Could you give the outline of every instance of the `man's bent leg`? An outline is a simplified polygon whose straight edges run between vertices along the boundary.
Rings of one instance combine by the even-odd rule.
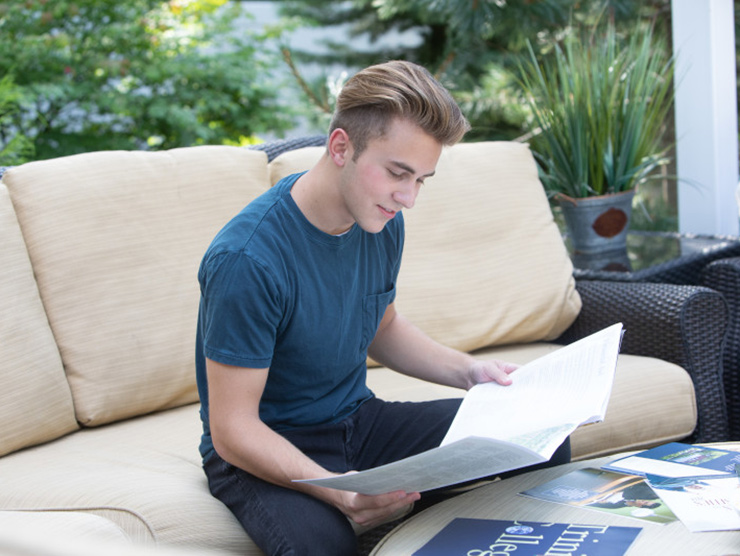
[[[353,415],[348,420],[348,456],[355,463],[354,469],[363,470],[399,460],[438,447],[446,434],[459,408],[462,399],[443,399],[421,402],[389,402],[375,398],[368,401]]]
[[[281,487],[261,480],[226,462],[215,454],[205,462],[204,467],[212,494],[229,508],[255,543],[269,556],[357,555],[357,539],[349,520],[336,508],[304,493]]]

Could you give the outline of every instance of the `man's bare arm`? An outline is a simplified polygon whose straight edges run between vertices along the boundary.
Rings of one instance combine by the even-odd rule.
[[[404,374],[439,384],[468,389],[478,383],[494,381],[504,385],[511,384],[510,373],[517,369],[516,365],[496,360],[485,360],[477,359],[468,354],[445,346],[431,338],[396,311],[394,304],[390,304],[386,310],[374,339],[369,348],[368,353],[375,361]]]
[[[259,403],[268,377],[268,369],[256,369],[236,367],[222,364],[206,359],[209,395],[209,419],[212,438],[216,452],[226,461],[268,482],[305,492],[337,507],[352,520],[362,525],[370,525],[377,523],[418,499],[418,493],[395,492],[376,496],[369,496],[291,482],[296,479],[321,478],[335,475],[314,462],[287,440],[264,424],[259,416]]]

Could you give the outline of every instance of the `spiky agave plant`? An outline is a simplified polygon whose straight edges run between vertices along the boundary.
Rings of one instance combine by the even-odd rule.
[[[661,41],[655,37],[651,27],[636,29],[627,39],[622,39],[610,22],[603,31],[594,26],[587,34],[570,33],[552,53],[539,59],[529,44],[529,58],[519,66],[519,80],[533,114],[534,123],[539,129],[532,143],[533,150],[541,164],[541,178],[550,196],[561,195],[579,198],[629,191],[647,179],[655,168],[667,162],[663,140],[665,121],[673,102],[674,61]]]

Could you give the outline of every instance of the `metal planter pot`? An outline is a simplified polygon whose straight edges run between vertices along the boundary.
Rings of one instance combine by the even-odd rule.
[[[558,201],[561,208],[569,236],[575,253],[590,254],[616,250],[625,250],[627,233],[630,224],[634,190],[621,193],[575,199],[562,195],[558,195]]]

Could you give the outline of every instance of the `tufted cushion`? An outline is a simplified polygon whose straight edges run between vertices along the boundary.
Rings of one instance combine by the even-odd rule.
[[[85,425],[96,425],[198,400],[194,369],[194,339],[199,296],[197,274],[200,259],[216,232],[251,199],[269,187],[265,153],[233,147],[194,147],[161,152],[97,152],[26,164],[8,171],[3,179],[8,186],[26,242],[46,311],[66,369],[78,420]]]
[[[0,367],[0,456],[19,449],[56,438],[77,428],[70,389],[66,381],[59,353],[42,305],[22,235],[6,188],[0,183],[0,235],[2,242],[0,253],[0,296],[3,306],[0,316],[0,343],[2,354]]]
[[[434,177],[426,180],[414,208],[406,211],[406,246],[398,286],[397,307],[413,322],[428,334],[444,344],[467,351],[494,345],[555,339],[574,321],[581,306],[572,275],[572,266],[538,177],[535,162],[527,145],[513,142],[462,143],[443,150]],[[284,153],[271,163],[271,182],[275,182],[284,175],[308,168],[325,152],[321,146]]]

